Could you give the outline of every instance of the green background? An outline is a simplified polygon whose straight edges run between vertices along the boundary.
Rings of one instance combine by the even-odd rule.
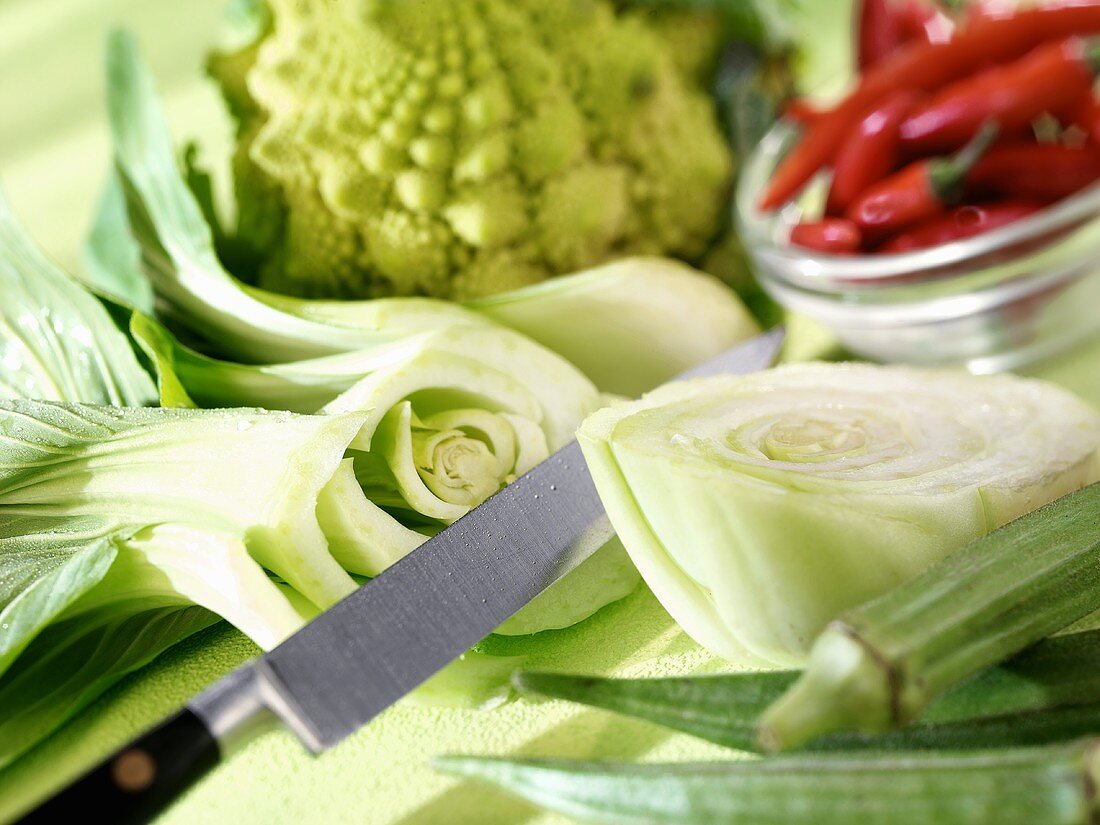
[[[277,731],[257,740],[185,796],[162,818],[165,823],[430,823],[545,823],[561,821],[488,789],[455,782],[432,772],[426,762],[438,753],[461,752],[662,760],[729,758],[730,752],[646,725],[553,702],[514,701],[491,710],[442,708],[407,703],[394,709],[320,759],[308,756],[291,736]],[[75,268],[109,159],[101,67],[105,31],[120,23],[134,30],[158,79],[177,140],[200,139],[206,163],[220,169],[229,144],[229,130],[216,93],[200,72],[204,53],[216,41],[222,0],[0,0],[0,178],[17,212],[48,251],[68,268]],[[124,680],[47,741],[0,774],[0,821],[9,819],[178,706],[205,685],[256,653],[249,641],[221,625],[197,635],[136,676]],[[576,628],[513,643],[531,666],[641,676],[716,670],[722,665],[685,637],[644,588]],[[1100,403],[1100,346],[1100,341],[1043,367],[1041,373]],[[813,354],[822,339],[800,325],[794,332],[794,353]]]

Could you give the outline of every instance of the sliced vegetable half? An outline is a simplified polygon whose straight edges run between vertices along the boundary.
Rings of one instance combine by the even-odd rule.
[[[967,374],[864,365],[808,364],[784,367],[746,377],[721,377],[668,385],[636,402],[612,406],[589,417],[578,434],[612,523],[650,587],[686,631],[718,654],[743,663],[801,664],[814,637],[837,613],[887,591],[991,529],[1100,477],[1100,415],[1077,398],[1049,384],[1007,376],[975,377]]]

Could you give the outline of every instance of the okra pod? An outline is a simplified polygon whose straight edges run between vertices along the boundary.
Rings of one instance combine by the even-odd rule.
[[[799,746],[817,736],[837,730],[883,731],[906,725],[943,691],[1100,608],[1100,486],[1099,482],[1061,498],[998,529],[935,564],[913,580],[833,621],[814,643],[805,672],[785,694],[763,713],[758,733],[763,749],[774,752]]]
[[[973,749],[1048,744],[1100,733],[1100,631],[1089,631],[1046,640],[999,667],[990,668],[944,693],[912,726],[878,735],[855,732],[834,732],[809,743],[808,750]],[[761,712],[793,684],[800,674],[794,671],[660,679],[608,679],[549,673],[519,673],[513,681],[517,691],[572,701],[656,723],[721,745],[747,751],[759,750],[755,729]]]
[[[736,823],[740,825],[789,825],[796,822],[827,825],[1091,825],[1097,813],[1097,782],[1100,778],[1100,742],[1090,739],[1066,745],[990,752],[894,754],[801,754],[726,763],[628,764],[529,759],[500,759],[454,756],[438,759],[435,766],[449,773],[486,780],[539,805],[585,821],[615,823]]]

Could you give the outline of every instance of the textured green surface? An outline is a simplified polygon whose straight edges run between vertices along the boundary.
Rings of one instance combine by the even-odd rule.
[[[168,823],[224,822],[507,823],[540,821],[527,806],[433,773],[425,763],[434,755],[451,752],[707,759],[724,754],[722,749],[680,736],[672,736],[655,727],[557,702],[521,701],[488,711],[445,709],[407,705],[395,708],[318,760],[308,756],[290,735],[277,732],[257,740],[185,797],[162,820]],[[5,820],[50,786],[57,785],[187,699],[194,692],[255,652],[240,635],[217,627],[184,643],[137,677],[126,680],[69,725],[0,775],[0,820]],[[638,676],[713,670],[717,663],[682,635],[643,587],[629,598],[600,612],[594,619],[542,641],[530,659],[531,666],[548,669],[573,669]]]
[[[425,764],[430,757],[443,752],[661,759],[713,759],[729,752],[654,727],[554,702],[522,701],[487,712],[399,706],[325,756],[311,759],[290,736],[276,732],[254,743],[186,796],[162,820],[166,823],[399,823],[406,825],[437,823],[546,823],[560,821],[502,795],[434,774]],[[198,76],[204,45],[213,41],[221,0],[0,0],[0,175],[16,211],[42,243],[65,265],[75,266],[109,157],[101,87],[102,36],[110,25],[122,23],[134,29],[161,84],[176,134],[182,139],[199,136],[215,158],[228,139],[214,91]],[[219,626],[192,638],[137,676],[125,680],[29,755],[0,774],[0,821],[4,821],[185,701],[193,693],[255,652],[240,635]],[[719,664],[681,634],[644,588],[578,627],[539,641],[528,666],[638,676],[656,676],[718,669]],[[1045,367],[1042,373],[1100,404],[1100,347],[1100,342]],[[787,355],[807,358],[821,351],[828,341],[799,323]]]

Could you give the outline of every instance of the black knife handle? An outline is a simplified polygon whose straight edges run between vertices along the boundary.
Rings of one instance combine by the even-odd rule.
[[[201,719],[189,709],[185,708],[176,715],[132,742],[68,787],[25,816],[19,823],[38,825],[81,821],[90,817],[95,820],[130,825],[148,822],[182,792],[216,765],[220,759],[218,742]]]

